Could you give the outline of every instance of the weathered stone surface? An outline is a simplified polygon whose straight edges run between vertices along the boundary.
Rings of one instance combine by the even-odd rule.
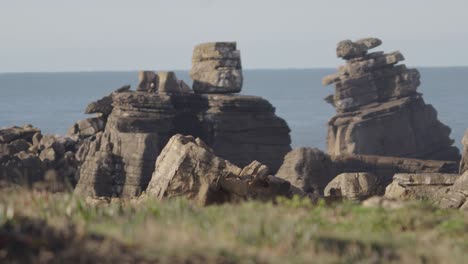
[[[462,158],[460,164],[460,168],[459,173],[462,174],[466,171],[468,170],[468,130],[467,130],[464,135],[463,140],[462,138],[463,152]]]
[[[31,142],[34,134],[41,131],[39,129],[35,128],[31,125],[26,125],[22,127],[17,127],[17,126],[9,128],[4,129],[0,129],[0,143],[9,143],[12,141],[19,139],[23,139],[29,142]]]
[[[178,93],[182,92],[182,90],[180,86],[180,84],[174,72],[158,72],[157,74],[159,78],[158,92],[163,93]]]
[[[229,50],[223,50],[205,51],[207,52],[201,51],[197,51],[195,47],[192,59],[192,63],[199,62],[217,60],[241,60],[240,51],[236,50],[233,51]]]
[[[40,144],[40,142],[43,136],[41,132],[38,132],[34,134],[32,138],[32,142],[33,146],[39,146]]]
[[[346,65],[338,67],[338,72],[325,77],[322,81],[324,85],[335,84],[335,92],[332,97],[327,97],[326,101],[332,104],[339,113],[329,121],[328,136],[328,153],[332,155],[353,154],[376,155],[438,160],[459,160],[460,156],[457,148],[453,146],[453,141],[450,137],[451,129],[438,120],[437,112],[432,106],[425,103],[421,94],[417,93],[417,88],[420,84],[420,72],[415,69],[409,69],[404,65],[395,65],[404,59],[403,55],[398,51],[386,54],[382,52],[375,52],[367,54],[367,50],[381,44],[381,40],[373,39],[365,39],[356,42],[346,41],[338,43],[337,54],[347,60]]]
[[[74,160],[74,153],[66,154],[66,151],[74,150],[74,146],[75,142],[65,138],[61,138],[51,135],[42,136],[40,130],[29,125],[22,127],[13,127],[0,130],[0,135],[4,136],[3,140],[8,140],[8,142],[0,142],[0,181],[31,187],[36,186],[40,181],[42,186],[48,185],[45,180],[46,176],[45,172],[52,170],[57,170],[58,176],[63,183],[67,182],[68,186],[73,186],[74,182],[74,177],[78,164],[70,161]]]
[[[198,93],[237,93],[241,91],[242,86],[243,82],[243,78],[242,71],[237,69],[222,68],[218,68],[213,70],[201,71],[191,73],[191,76],[194,80],[193,86],[193,90]]]
[[[190,72],[190,76],[194,80],[193,85],[193,90],[198,93],[236,93],[241,91],[243,80],[242,70],[240,56],[240,52],[236,48],[236,42],[217,42],[215,43],[206,43],[198,45],[195,47],[192,60],[192,68]]]
[[[0,180],[4,181],[18,184],[28,186],[34,182],[38,181],[42,179],[43,172],[43,168],[42,164],[40,160],[36,155],[23,151],[14,155],[7,155],[0,158]]]
[[[136,90],[139,91],[154,92],[158,90],[159,80],[158,76],[155,72],[151,71],[140,71],[138,76],[139,78],[139,83]]]
[[[354,42],[350,40],[346,40],[339,42],[336,50],[337,56],[346,59],[350,59],[366,55],[367,51],[378,46],[382,44],[382,40],[375,38],[365,38],[367,39],[362,39]]]
[[[396,199],[418,199],[427,200],[435,202],[440,200],[450,186],[452,186],[459,176],[458,174],[427,173],[422,173],[418,174],[396,174],[393,178],[393,182],[387,186],[384,197]]]
[[[39,157],[40,158],[42,162],[47,162],[52,163],[56,162],[57,157],[58,159],[58,155],[57,152],[53,149],[55,148],[50,147],[50,148],[43,149],[40,154]]]
[[[442,198],[439,204],[442,208],[459,208],[463,207],[464,211],[466,207],[465,203],[466,203],[468,199],[468,172],[465,171],[454,183],[450,189]]]
[[[112,93],[111,94],[91,103],[86,107],[85,114],[99,113],[106,117],[112,112],[112,102],[113,104],[112,98],[112,94],[114,93],[127,92],[131,89],[130,85],[126,85],[116,90]]]
[[[97,117],[89,118],[82,120],[79,121],[71,127],[67,133],[67,137],[68,136],[72,138],[81,139],[89,137],[94,135],[104,130],[106,122],[105,118],[101,116]]]
[[[212,147],[217,156],[226,159],[239,166],[245,166],[256,160],[270,167],[272,172],[276,172],[282,162],[283,157],[290,149],[289,129],[285,121],[274,114],[274,109],[265,99],[249,96],[182,93],[172,94],[140,92],[114,94],[114,109],[107,122],[104,132],[97,134],[82,144],[77,154],[77,159],[83,162],[80,171],[81,176],[77,188],[79,193],[97,195],[134,196],[145,190],[151,178],[157,157],[172,135],[179,133],[200,137]],[[113,181],[102,182],[99,178],[111,177],[100,171],[100,167],[119,168]],[[102,190],[110,182],[119,188]],[[112,158],[102,158],[103,154]]]
[[[457,147],[452,146],[453,140],[449,137],[451,129],[437,120],[437,111],[430,105],[426,105],[421,96],[417,95],[387,102],[372,107],[364,108],[354,112],[336,115],[329,121],[328,136],[327,142],[329,155],[358,154],[403,157],[434,160],[460,160]]]
[[[66,149],[67,139],[53,135],[44,135],[41,140],[39,144],[40,151],[41,150],[52,148],[57,154],[58,155],[62,156],[66,151]]]
[[[438,173],[453,174],[457,173],[458,166],[457,162],[446,161],[424,160],[416,159],[381,156],[357,155],[343,155],[339,156],[332,156],[332,160],[335,173],[338,174],[346,172],[356,172],[365,171],[374,173],[381,180],[382,186],[384,186],[392,182],[394,175],[398,173],[409,173],[413,174],[422,173]]]
[[[285,157],[282,165],[278,171],[276,176],[289,181],[294,186],[308,193],[313,193],[322,194],[325,187],[333,178],[333,165],[329,156],[325,153],[316,148],[297,148],[288,153]]]
[[[0,156],[7,155],[13,155],[18,153],[22,151],[28,151],[31,145],[29,142],[23,139],[17,139],[5,144],[0,143]]]
[[[372,173],[364,172],[358,173],[344,173],[340,174],[331,181],[326,187],[324,191],[324,194],[326,197],[333,196],[341,197],[352,200],[363,200],[378,193],[379,183],[379,178]]]
[[[209,42],[207,43],[203,43],[196,45],[194,50],[203,54],[204,53],[211,51],[234,51],[238,48],[236,42]]]
[[[278,196],[291,196],[290,185],[287,181],[268,175],[268,168],[255,161],[243,169],[241,169],[228,161],[217,157],[209,147],[199,139],[191,136],[184,136],[179,134],[172,137],[157,159],[155,171],[147,191],[148,195],[160,198],[185,197],[201,205],[206,205],[215,203],[230,202],[252,199],[268,200]]]

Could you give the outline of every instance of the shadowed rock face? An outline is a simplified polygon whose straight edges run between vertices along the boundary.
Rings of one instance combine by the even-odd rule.
[[[76,142],[69,138],[59,137],[52,135],[42,135],[40,130],[29,125],[21,127],[12,127],[4,129],[0,129],[0,182],[17,184],[38,189],[52,191],[63,191],[68,190],[68,185],[73,186],[75,183],[75,176],[78,165],[74,155],[75,147]]]
[[[349,41],[339,42],[336,55],[345,59],[347,64],[339,67],[337,73],[327,76],[323,80],[324,85],[335,84],[335,94],[326,98],[336,109],[337,115],[330,120],[328,126],[328,151],[330,155],[356,154],[390,156],[437,160],[459,160],[460,156],[457,148],[452,146],[453,140],[449,137],[451,130],[437,119],[437,112],[432,106],[425,103],[421,95],[415,91],[420,84],[420,73],[415,69],[409,69],[404,65],[395,65],[404,59],[403,55],[398,51],[390,53],[376,52],[368,53],[368,50],[382,44],[379,39],[364,39],[355,42]]]
[[[78,154],[85,159],[80,170],[81,176],[75,192],[93,196],[132,196],[140,194],[147,186],[154,170],[157,157],[172,135],[179,133],[199,137],[209,145],[220,158],[226,159],[239,166],[244,166],[256,160],[270,167],[273,172],[278,169],[284,156],[290,149],[289,129],[285,121],[274,114],[274,109],[269,102],[259,97],[236,95],[181,93],[172,94],[145,92],[124,92],[113,94],[114,109],[108,118],[104,132],[98,133],[93,140],[85,141]]]

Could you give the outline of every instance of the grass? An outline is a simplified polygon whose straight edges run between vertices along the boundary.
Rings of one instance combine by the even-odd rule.
[[[117,200],[94,205],[70,194],[55,194],[16,190],[0,191],[0,225],[15,225],[15,219],[23,218],[44,220],[48,226],[58,229],[71,228],[82,237],[98,236],[110,239],[111,243],[121,244],[145,261],[163,263],[386,263],[395,262],[418,263],[463,263],[468,257],[468,214],[454,210],[442,210],[423,202],[410,205],[400,209],[367,208],[351,202],[329,205],[322,203],[315,205],[298,198],[287,200],[282,199],[275,203],[248,202],[240,204],[227,204],[202,208],[193,205],[182,199],[178,199],[160,202],[149,198],[121,201]]]

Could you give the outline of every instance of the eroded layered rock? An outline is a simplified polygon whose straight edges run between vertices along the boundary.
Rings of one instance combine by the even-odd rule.
[[[390,156],[438,160],[460,160],[458,148],[452,146],[453,140],[449,137],[451,130],[437,119],[437,112],[432,106],[425,103],[421,94],[417,93],[417,88],[420,84],[420,73],[415,69],[408,69],[404,64],[395,65],[404,59],[403,55],[398,51],[390,53],[376,52],[368,53],[368,50],[380,45],[381,41],[377,39],[364,39],[354,42],[347,40],[338,44],[337,55],[345,59],[347,64],[339,67],[337,73],[328,76],[323,79],[323,85],[335,84],[335,92],[333,96],[325,98],[337,109],[337,115],[329,121],[328,136],[328,152],[332,155],[355,154]]]
[[[269,102],[259,97],[235,95],[180,93],[125,92],[113,94],[113,110],[107,121],[105,130],[83,143],[77,154],[78,159],[82,161],[80,180],[76,189],[77,193],[93,196],[132,196],[140,194],[147,187],[154,169],[156,159],[171,136],[180,133],[202,138],[214,151],[216,155],[239,166],[245,166],[256,160],[270,167],[273,172],[277,171],[285,154],[290,151],[289,129],[285,121],[274,114],[274,109]]]
[[[164,198],[183,197],[192,200],[201,205],[226,202],[233,202],[252,199],[269,200],[279,196],[292,196],[289,182],[273,176],[269,176],[269,169],[260,163],[255,161],[242,169],[232,163],[216,156],[213,150],[204,143],[201,139],[178,134],[172,137],[157,159],[155,170],[147,190],[147,194],[160,199]]]
[[[410,200],[416,199],[427,200],[434,202],[440,201],[447,191],[455,182],[459,176],[458,174],[427,173],[415,174],[401,174],[395,174],[395,175],[391,184],[387,186],[385,193],[385,197],[393,199]]]
[[[236,50],[236,42],[215,42],[211,43],[204,43],[196,46],[194,50],[192,61],[192,68],[190,72],[190,76],[194,81],[193,86],[193,90],[198,93],[236,93],[241,91],[243,80],[242,70],[240,56],[240,51]]]
[[[332,160],[334,168],[334,172],[337,174],[348,172],[360,172],[362,171],[371,172],[379,177],[383,187],[391,183],[395,174],[400,173],[409,173],[413,174],[428,173],[435,173],[456,174],[458,170],[458,162],[449,161],[425,160],[383,156],[361,155],[343,155],[339,156],[333,156]]]

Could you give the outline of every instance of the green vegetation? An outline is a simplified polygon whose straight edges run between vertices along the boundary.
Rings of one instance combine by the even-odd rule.
[[[421,203],[394,210],[379,208],[368,208],[348,202],[331,205],[320,203],[316,206],[302,199],[281,200],[276,203],[249,202],[240,204],[227,204],[202,208],[195,206],[184,200],[173,200],[161,202],[149,199],[89,203],[70,194],[57,194],[30,192],[19,190],[0,191],[0,246],[2,236],[9,227],[22,224],[21,218],[45,220],[48,226],[58,230],[73,229],[78,237],[103,237],[116,244],[123,245],[124,249],[109,251],[108,254],[126,254],[130,252],[145,260],[172,263],[350,263],[406,262],[411,263],[461,263],[468,258],[468,214],[453,210],[441,210],[425,203]]]

